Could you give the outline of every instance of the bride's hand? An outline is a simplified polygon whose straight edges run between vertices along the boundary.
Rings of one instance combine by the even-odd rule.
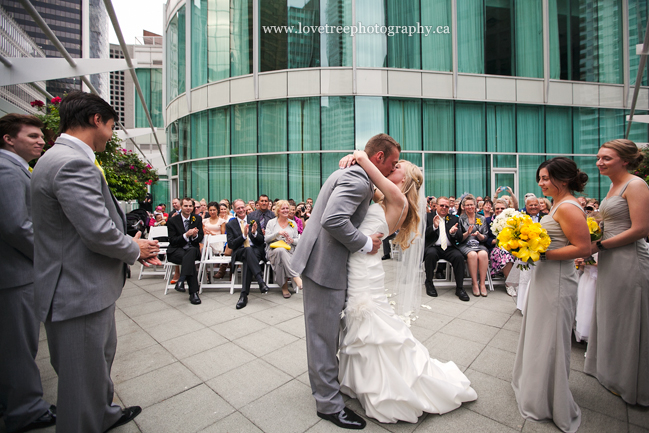
[[[352,165],[356,164],[356,160],[354,156],[354,154],[350,154],[343,157],[339,162],[339,168],[343,169],[346,168],[350,167]]]
[[[366,152],[362,150],[355,150],[353,154],[355,161],[360,161],[363,159],[369,159],[369,158]]]

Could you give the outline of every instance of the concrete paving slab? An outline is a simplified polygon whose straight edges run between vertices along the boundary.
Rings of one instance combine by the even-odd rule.
[[[152,329],[163,323],[183,321],[187,316],[173,307],[166,306],[163,310],[151,312],[143,315],[137,316],[132,319],[135,322],[141,327],[146,330]]]
[[[454,411],[443,415],[428,415],[416,432],[455,433],[473,433],[477,432],[484,433],[501,433],[514,432],[518,431],[497,422],[489,418],[468,409],[464,407],[460,407]]]
[[[511,318],[512,314],[488,310],[474,306],[461,313],[458,317],[460,318],[477,323],[484,324],[500,328]]]
[[[573,370],[570,373],[570,388],[576,403],[582,408],[586,408],[606,415],[622,421],[627,421],[627,412],[626,405],[622,399],[612,394],[598,382],[596,378],[589,376],[584,373]]]
[[[161,343],[173,356],[180,360],[216,347],[229,341],[209,328],[203,328],[188,334],[180,336],[173,339],[167,340]]]
[[[167,315],[164,313],[169,313],[172,311],[177,311],[172,308],[166,303],[157,299],[153,301],[142,304],[138,304],[131,302],[126,305],[120,309],[128,316],[133,319],[137,317],[145,315],[156,312],[160,314],[157,317],[163,318]]]
[[[515,357],[516,354],[493,347],[487,346],[470,366],[470,368],[500,379],[506,381],[511,381]]]
[[[453,361],[457,364],[468,366],[476,359],[485,346],[481,344],[457,337],[451,336],[440,332],[434,335],[423,343],[428,349],[431,357],[444,362]]]
[[[498,332],[499,328],[494,327],[487,325],[479,324],[460,318],[456,318],[443,327],[440,331],[445,334],[459,337],[482,344],[488,344]]]
[[[307,359],[306,341],[303,338],[296,341],[263,356],[262,359],[293,377],[297,377],[306,372],[308,368]]]
[[[145,408],[174,396],[194,387],[203,382],[180,362],[176,362],[116,385],[115,389],[120,398],[126,406],[130,406],[137,405]]]
[[[271,326],[279,324],[294,318],[301,315],[299,312],[286,306],[280,306],[276,305],[274,306],[260,311],[255,314],[255,318]]]
[[[223,433],[225,432],[230,433],[261,433],[262,431],[249,420],[240,413],[239,412],[235,412],[201,431],[200,433]]]
[[[135,421],[143,431],[163,433],[193,432],[202,430],[234,412],[234,408],[226,402],[206,385],[202,384],[145,409]]]
[[[154,345],[141,350],[129,353],[123,353],[118,350],[112,368],[111,376],[114,383],[117,384],[157,369],[177,361],[166,349],[158,345]]]
[[[522,316],[521,312],[517,310],[517,311],[513,313],[509,319],[502,328],[510,330],[519,333],[522,325]]]
[[[494,299],[496,296],[491,293],[495,292],[489,292],[489,299],[483,299],[479,302],[475,303],[475,307],[484,309],[492,311],[495,311],[511,315],[516,309],[516,305],[511,297],[507,296],[507,298],[502,300]]]
[[[471,385],[479,395],[476,401],[464,404],[463,407],[487,417],[493,420],[517,430],[522,429],[525,419],[520,415],[517,404],[514,392],[511,386],[510,382],[488,375],[473,369],[468,369],[465,373],[471,381]]]
[[[628,412],[628,417],[629,423],[638,426],[649,429],[649,407],[633,406],[627,404]]]
[[[300,314],[299,315],[291,319],[278,323],[275,327],[279,329],[295,336],[299,338],[305,338],[306,334],[304,316]]]
[[[132,291],[136,290],[141,293],[132,296],[120,297],[115,303],[117,307],[122,308],[131,305],[139,305],[158,300],[156,297],[139,288],[135,287],[127,290],[127,294]]]
[[[116,329],[118,338],[129,333],[136,332],[143,329],[135,322],[131,319],[126,316],[125,315],[126,319],[116,322]]]
[[[117,350],[121,355],[125,355],[129,353],[138,351],[154,345],[156,344],[156,340],[143,330],[140,329],[133,332],[122,335],[118,338],[117,346]]]
[[[261,359],[256,359],[242,366],[229,371],[205,383],[236,409],[239,409],[247,404],[262,397],[294,378]]]
[[[513,353],[516,353],[518,345],[519,333],[505,329],[500,329],[494,337],[488,344],[488,346],[493,347]]]
[[[269,433],[293,433],[304,432],[320,421],[316,414],[315,402],[311,394],[311,389],[297,380],[292,380],[257,400],[241,408],[240,412],[249,419],[263,431]]]
[[[189,317],[186,317],[182,319],[164,323],[155,326],[148,329],[147,330],[152,337],[159,342],[163,342],[180,336],[188,335],[201,329],[205,329],[205,325]]]
[[[427,297],[421,301],[424,301],[428,300],[428,302],[422,302],[426,305],[430,306],[432,310],[428,310],[434,313],[443,314],[449,316],[456,317],[458,316],[467,309],[471,307],[470,302],[453,302],[447,299],[433,298]]]
[[[180,361],[202,380],[206,381],[254,360],[257,357],[233,343],[229,342],[184,359]]]
[[[269,327],[237,339],[234,343],[238,345],[254,355],[260,357],[287,345],[297,340],[297,337],[288,333],[272,327]]]
[[[221,335],[228,340],[232,341],[255,332],[257,332],[268,327],[266,323],[260,321],[249,315],[245,315],[231,320],[220,323],[209,328]]]
[[[223,306],[214,310],[200,313],[192,314],[192,318],[193,318],[207,327],[211,327],[218,324],[238,318],[246,316],[247,315],[240,310],[236,310],[234,304],[231,307]]]
[[[433,332],[437,332],[438,331],[453,320],[453,316],[451,316],[439,313],[434,313],[422,307],[419,312],[417,320],[412,324],[415,326],[425,328]]]

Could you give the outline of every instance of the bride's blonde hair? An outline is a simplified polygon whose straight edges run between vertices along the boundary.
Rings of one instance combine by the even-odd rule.
[[[405,181],[402,187],[402,191],[406,197],[408,205],[408,211],[403,223],[397,235],[394,240],[394,243],[398,244],[402,250],[409,248],[413,240],[422,234],[418,232],[419,223],[422,216],[419,213],[419,190],[423,182],[423,176],[419,168],[407,160],[400,160],[399,163],[404,167],[405,177]],[[415,235],[411,236],[414,231]]]

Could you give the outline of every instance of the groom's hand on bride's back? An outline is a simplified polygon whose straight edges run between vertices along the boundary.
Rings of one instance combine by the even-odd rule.
[[[367,254],[376,254],[381,246],[382,244],[381,238],[383,237],[383,233],[375,233],[369,236],[372,240],[372,250]]]

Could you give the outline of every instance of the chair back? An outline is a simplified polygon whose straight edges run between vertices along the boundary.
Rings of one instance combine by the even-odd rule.
[[[160,238],[166,238],[168,241],[159,241],[159,245],[161,248],[165,248],[169,245],[168,238],[168,227],[164,226],[150,227],[149,232],[148,239],[153,240]]]
[[[218,234],[216,235],[209,235],[205,237],[204,243],[207,254],[206,258],[209,259],[215,255],[222,256],[224,252],[227,241],[227,235],[223,234]]]

